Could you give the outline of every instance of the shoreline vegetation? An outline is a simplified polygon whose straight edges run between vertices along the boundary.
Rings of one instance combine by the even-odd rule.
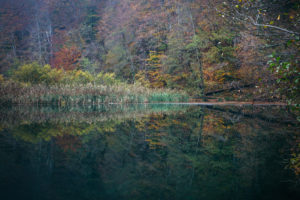
[[[93,105],[115,103],[145,103],[168,102],[188,102],[189,97],[185,92],[167,89],[156,89],[146,88],[138,84],[129,84],[121,83],[114,85],[99,85],[91,83],[83,84],[60,84],[48,86],[43,84],[31,85],[19,83],[7,82],[0,85],[0,105],[23,104],[56,105],[62,106],[69,105]]]
[[[294,0],[290,1],[247,0],[231,1],[210,1],[209,5],[202,0],[187,1],[129,0],[116,0],[112,3],[106,0],[74,0],[71,6],[60,0],[23,1],[19,0],[2,0],[0,4],[1,11],[0,20],[1,34],[0,41],[0,106],[15,105],[56,105],[61,106],[144,103],[194,103],[206,105],[281,105],[291,107],[296,114],[300,113],[300,73],[299,69],[300,31],[299,27],[300,15],[296,15],[300,10],[300,3]]]
[[[23,65],[16,70],[12,71],[10,78],[6,79],[2,77],[0,80],[0,105],[23,104],[57,105],[61,106],[70,105],[93,105],[113,103],[143,103],[166,102],[188,102],[189,98],[187,93],[183,91],[159,88],[151,88],[143,86],[142,84],[138,82],[131,84],[127,83],[115,78],[115,73],[104,73],[92,74],[87,71],[78,70],[66,71],[59,69],[52,68],[48,65],[42,67],[35,63]]]
[[[55,105],[62,106],[89,105],[112,104],[147,103],[183,103],[211,105],[280,105],[284,106],[288,104],[281,102],[252,101],[246,100],[238,101],[231,99],[217,97],[203,96],[196,99],[186,91],[167,88],[152,88],[143,84],[143,82],[137,81],[130,83],[117,79],[115,73],[92,73],[82,70],[66,70],[53,68],[49,65],[40,66],[38,63],[29,63],[21,66],[15,70],[11,70],[9,77],[0,76],[0,106],[11,105]]]

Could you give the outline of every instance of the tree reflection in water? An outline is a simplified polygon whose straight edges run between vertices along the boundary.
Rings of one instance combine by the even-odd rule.
[[[23,198],[28,199],[219,199],[297,199],[299,193],[297,182],[299,174],[295,157],[299,151],[297,144],[299,137],[296,124],[282,120],[280,116],[287,120],[286,112],[279,107],[210,107],[182,105],[115,105],[84,108],[10,108],[1,112],[0,151],[1,160],[0,175],[2,193],[11,199]]]

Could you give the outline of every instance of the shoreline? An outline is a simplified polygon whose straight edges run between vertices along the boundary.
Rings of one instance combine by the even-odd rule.
[[[248,105],[257,106],[288,106],[288,104],[287,103],[279,102],[266,102],[262,101],[252,102],[248,102],[242,101],[244,102],[236,101],[216,102],[206,102],[203,101],[199,102],[154,102],[148,103],[150,102],[146,102],[140,103],[142,102],[130,103],[110,103],[86,104],[74,104],[68,105],[70,104],[65,105],[41,103],[25,103],[9,104],[9,106],[23,106],[21,105],[32,106],[34,105],[39,106],[63,106],[61,107],[70,106],[88,106],[107,105],[126,105],[143,104],[147,105],[148,104],[164,104],[183,105],[202,105],[207,106],[222,105],[227,106],[225,105],[234,106],[241,106],[245,105],[250,106]],[[0,107],[7,106],[7,104],[2,104],[4,105],[0,105]]]

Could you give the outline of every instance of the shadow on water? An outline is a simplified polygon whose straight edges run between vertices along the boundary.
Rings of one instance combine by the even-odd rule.
[[[134,105],[103,105],[91,107],[73,107],[69,108],[49,107],[15,107],[2,109],[0,117],[0,182],[1,194],[7,199],[90,199],[217,199],[299,199],[299,135],[296,124],[290,120],[285,108],[277,106],[244,106],[238,107],[220,106],[136,104]]]

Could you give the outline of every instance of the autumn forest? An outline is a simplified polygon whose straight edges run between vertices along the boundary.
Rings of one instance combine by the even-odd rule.
[[[236,100],[241,101],[265,101],[299,103],[299,35],[300,5],[298,0],[212,0],[62,0],[0,0],[0,60],[1,102],[10,102],[14,103],[58,101],[58,96],[108,94],[98,102],[121,102],[180,101],[186,101],[189,97],[194,99],[205,98],[214,98],[220,101]],[[74,95],[71,90],[73,84],[80,85]],[[69,100],[74,103],[85,102],[84,98]],[[33,91],[31,96],[26,95],[28,90]],[[113,98],[107,93],[114,93]]]
[[[177,200],[300,200],[300,81],[300,0],[0,0],[0,193],[3,200]]]

